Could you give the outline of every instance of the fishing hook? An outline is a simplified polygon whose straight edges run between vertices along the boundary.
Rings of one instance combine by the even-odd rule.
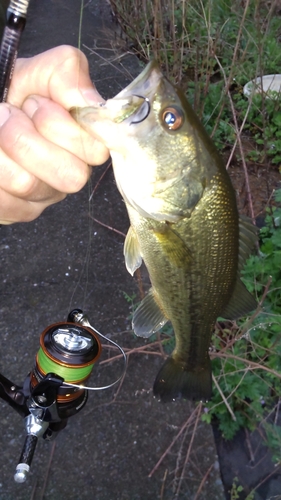
[[[133,121],[129,124],[131,125],[140,123],[146,119],[150,112],[151,108],[150,102],[148,98],[138,95],[133,95],[136,97],[140,98],[144,100],[144,102],[140,107],[136,114],[141,114],[140,119],[135,121]],[[147,106],[146,113],[143,117],[142,114],[142,109],[145,102]]]

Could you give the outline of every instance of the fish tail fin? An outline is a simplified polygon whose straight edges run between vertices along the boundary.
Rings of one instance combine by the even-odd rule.
[[[207,401],[211,398],[212,390],[212,382],[211,363],[208,356],[203,366],[195,367],[197,368],[192,370],[181,362],[171,357],[169,357],[161,368],[155,380],[153,389],[154,395],[160,397],[161,401],[166,402],[179,398],[189,399],[195,401]]]

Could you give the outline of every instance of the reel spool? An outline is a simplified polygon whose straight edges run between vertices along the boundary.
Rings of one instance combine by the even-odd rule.
[[[45,329],[40,337],[40,348],[36,356],[35,366],[30,375],[31,388],[34,389],[48,373],[53,373],[64,379],[65,384],[69,383],[79,385],[84,385],[86,381],[90,376],[95,363],[100,356],[102,350],[100,341],[97,335],[88,327],[68,322],[63,322],[54,324]],[[67,418],[81,409],[87,401],[87,391],[83,388],[72,387],[63,385],[58,389],[57,396],[57,401],[60,418]]]

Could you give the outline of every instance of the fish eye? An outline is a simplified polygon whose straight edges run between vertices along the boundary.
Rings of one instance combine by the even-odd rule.
[[[169,130],[173,130],[173,131],[177,130],[182,126],[184,119],[183,113],[182,112],[179,108],[175,107],[167,107],[162,113],[162,119],[164,124]]]

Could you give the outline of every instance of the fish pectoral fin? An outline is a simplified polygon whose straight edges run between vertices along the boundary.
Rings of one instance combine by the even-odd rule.
[[[224,317],[222,318],[233,320],[248,314],[257,308],[257,303],[253,296],[249,293],[242,281],[238,277],[236,281],[232,296],[230,300],[220,316]]]
[[[179,268],[184,267],[186,268],[187,264],[191,262],[192,258],[191,252],[187,245],[180,235],[172,228],[170,224],[166,223],[163,231],[154,231],[154,234],[158,241],[161,246],[161,249],[172,264]]]
[[[239,252],[238,271],[240,272],[249,256],[253,251],[255,247],[258,237],[258,229],[251,221],[248,217],[242,216],[240,214],[239,221]]]
[[[142,262],[142,258],[141,254],[140,247],[136,234],[131,225],[125,238],[124,249],[124,254],[126,267],[129,273],[133,276],[134,272],[141,266]]]
[[[148,293],[142,301],[134,313],[132,322],[132,326],[135,333],[138,336],[147,338],[164,326],[168,319],[160,308],[155,299],[153,289],[150,289]]]

